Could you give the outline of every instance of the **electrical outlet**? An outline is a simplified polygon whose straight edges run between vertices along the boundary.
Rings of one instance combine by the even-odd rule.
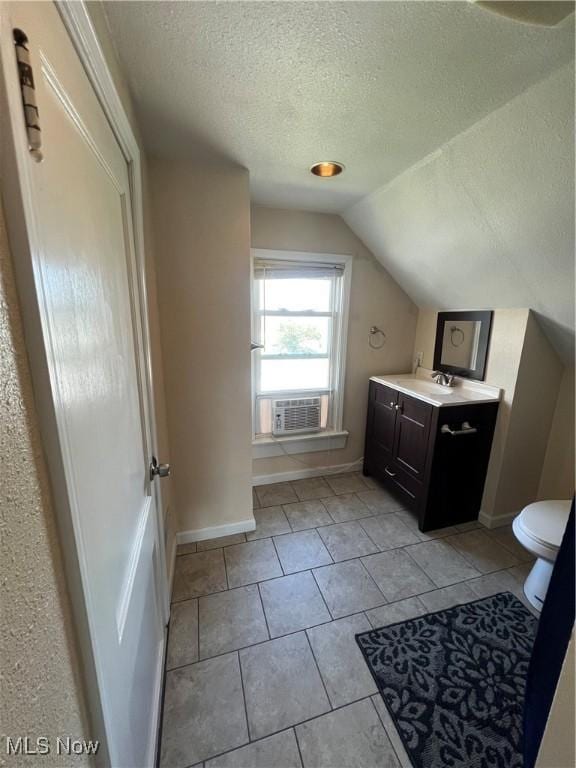
[[[421,351],[416,353],[415,359],[415,363],[416,367],[421,367],[423,362],[423,351],[422,353]]]

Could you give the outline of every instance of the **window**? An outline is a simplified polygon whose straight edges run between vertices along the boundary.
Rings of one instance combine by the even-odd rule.
[[[263,347],[253,354],[254,430],[256,437],[279,433],[273,426],[275,402],[313,397],[320,421],[309,429],[314,432],[342,430],[342,403],[348,298],[352,257],[255,251],[253,274],[253,339]],[[302,434],[307,428],[305,420],[302,428],[295,430]]]

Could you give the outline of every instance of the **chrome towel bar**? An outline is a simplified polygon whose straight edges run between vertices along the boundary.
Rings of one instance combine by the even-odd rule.
[[[471,426],[468,421],[463,421],[461,430],[454,430],[450,428],[448,424],[442,425],[441,429],[441,433],[445,434],[449,434],[453,436],[457,436],[464,435],[473,434],[477,433],[477,428]]]

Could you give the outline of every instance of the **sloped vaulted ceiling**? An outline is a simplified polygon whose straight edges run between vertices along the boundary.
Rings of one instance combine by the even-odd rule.
[[[344,219],[419,306],[443,309],[529,307],[535,310],[549,339],[565,363],[574,363],[574,85],[573,66],[569,64],[509,102],[387,185],[368,196],[343,213]]]

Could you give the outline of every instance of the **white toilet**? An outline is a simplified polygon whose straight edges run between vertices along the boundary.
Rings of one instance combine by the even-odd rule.
[[[547,500],[533,503],[527,506],[523,510],[513,521],[513,531],[519,542],[530,552],[534,555],[537,559],[524,584],[524,592],[528,600],[537,610],[541,610],[549,584],[554,564],[568,520],[572,501],[566,500]]]

